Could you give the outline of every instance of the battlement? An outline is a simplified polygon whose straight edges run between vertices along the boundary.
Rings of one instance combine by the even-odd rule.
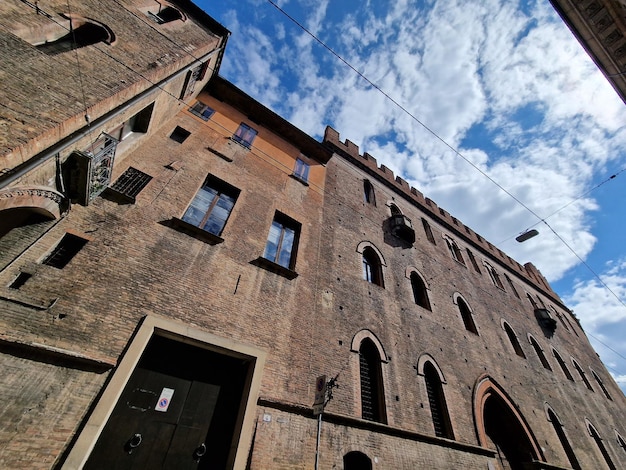
[[[447,226],[461,238],[489,254],[503,265],[557,299],[558,297],[540,271],[530,262],[522,265],[494,246],[477,233],[441,208],[431,199],[426,197],[419,191],[399,176],[394,177],[394,172],[384,165],[378,166],[376,158],[368,153],[360,154],[358,146],[349,140],[341,142],[339,132],[328,125],[325,130],[323,143],[337,153],[349,159],[363,167],[414,204],[423,212],[428,214],[434,219]]]

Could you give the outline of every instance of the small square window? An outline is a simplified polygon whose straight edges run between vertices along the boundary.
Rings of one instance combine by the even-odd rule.
[[[298,158],[295,163],[295,167],[293,173],[294,177],[302,182],[307,183],[308,181],[308,177],[309,173],[310,165],[304,161],[302,159]]]
[[[109,190],[114,192],[121,196],[125,200],[134,203],[136,197],[151,180],[151,176],[140,171],[130,166],[117,180],[109,189]]]
[[[88,240],[72,234],[66,233],[57,245],[42,263],[42,264],[51,266],[60,269],[64,268],[71,260],[84,246]]]
[[[232,137],[232,139],[244,146],[250,148],[258,132],[254,129],[242,122],[235,133]]]
[[[20,289],[32,276],[32,274],[24,272],[20,272],[18,275],[8,287],[12,289]]]
[[[176,127],[170,136],[171,139],[179,143],[182,143],[190,136],[191,132],[179,126],[176,126]]]
[[[199,117],[205,121],[207,121],[211,118],[215,111],[208,106],[198,101],[194,106],[189,109],[189,111]]]
[[[109,134],[120,142],[134,134],[144,134],[147,132],[153,111],[154,107],[154,103],[153,102],[116,128],[112,130]]]

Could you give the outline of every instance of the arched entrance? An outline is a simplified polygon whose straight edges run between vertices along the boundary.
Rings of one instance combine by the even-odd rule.
[[[481,446],[491,448],[496,450],[497,469],[502,470],[525,470],[532,461],[545,461],[538,444],[528,425],[509,397],[495,381],[488,377],[483,377],[476,385],[474,399],[474,411],[477,435]]]

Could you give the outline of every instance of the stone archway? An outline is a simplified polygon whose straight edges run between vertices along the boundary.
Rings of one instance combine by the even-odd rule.
[[[491,448],[496,450],[497,467],[501,470],[524,470],[532,461],[545,461],[538,443],[527,423],[510,398],[496,382],[489,377],[484,377],[477,382],[474,395],[474,413],[477,436],[481,446]]]

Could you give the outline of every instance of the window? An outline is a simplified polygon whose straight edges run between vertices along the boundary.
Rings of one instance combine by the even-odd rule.
[[[294,170],[292,176],[304,183],[308,183],[308,178],[310,166],[301,158],[296,159]]]
[[[478,264],[473,254],[470,250],[469,248],[466,249],[468,257],[473,267],[477,273],[481,274]]]
[[[574,380],[565,363],[559,353],[554,349],[553,350],[553,354],[558,363],[567,379],[571,381],[575,381]]]
[[[378,350],[372,341],[368,337],[362,341],[359,350],[360,377],[361,391],[361,407],[363,419],[377,422],[386,423],[386,416],[384,404],[384,396],[382,384],[382,380],[381,359]]]
[[[413,270],[410,275],[411,285],[415,303],[420,306],[428,310],[431,310],[431,306],[428,298],[427,289],[426,285],[419,274]]]
[[[64,268],[77,253],[81,250],[88,240],[72,234],[66,233],[49,255],[45,258],[42,264],[54,267],[60,269]]]
[[[184,214],[182,220],[216,236],[220,236],[222,232],[235,203],[240,191],[236,188],[221,180],[209,174],[202,186],[196,194],[190,205]]]
[[[494,285],[499,288],[503,290],[504,290],[504,287],[502,283],[499,275],[496,271],[492,266],[485,262],[484,264],[488,273],[489,273],[491,279]]]
[[[461,297],[457,297],[457,302],[460,313],[466,330],[478,335],[478,331],[474,322],[472,314],[468,306],[465,302]]]
[[[612,400],[612,398],[605,386],[603,382],[595,371],[591,370],[593,376],[596,381],[600,387],[604,394],[607,399]]]
[[[518,299],[520,298],[520,296],[513,283],[509,276],[505,273],[504,274],[504,275],[511,290]]]
[[[366,247],[363,251],[362,255],[363,269],[363,276],[366,281],[384,287],[384,282],[383,278],[382,265],[379,257],[372,247]]]
[[[431,363],[427,362],[424,366],[424,377],[431,413],[432,420],[436,436],[450,439],[454,439],[444,394],[441,380],[437,371]]]
[[[190,136],[191,132],[179,126],[176,126],[176,127],[170,136],[171,139],[181,144]]]
[[[244,123],[241,123],[235,133],[232,137],[232,139],[247,148],[251,148],[252,143],[257,134],[257,131]]]
[[[616,431],[616,437],[619,445],[626,453],[626,442],[622,436]]]
[[[571,468],[575,470],[580,470],[581,467],[567,438],[564,431],[563,427],[558,418],[552,410],[548,407],[548,418],[551,423],[564,450],[568,458]]]
[[[283,214],[276,212],[275,216],[270,229],[263,257],[264,258],[287,269],[294,270],[295,266],[297,248],[301,224],[288,217]]]
[[[455,241],[444,235],[444,239],[452,256],[453,259],[458,262],[464,265],[465,265],[465,263],[460,249]]]
[[[115,40],[115,35],[110,28],[103,24],[89,19],[73,15],[71,18],[67,15],[61,15],[68,20],[63,24],[57,21],[54,30],[49,30],[47,36],[38,41],[36,40],[29,40],[37,49],[48,55],[55,55],[101,42],[111,45]]]
[[[187,20],[184,16],[181,11],[171,6],[167,6],[163,7],[159,2],[159,9],[156,13],[149,11],[147,12],[148,16],[158,24],[163,24],[171,22],[177,20]]]
[[[198,81],[202,81],[204,78],[209,64],[208,60],[188,71],[183,86],[181,93],[180,99],[183,100],[187,98],[193,94],[195,90],[195,86]]]
[[[425,234],[427,238],[432,244],[436,244],[434,236],[432,230],[428,221],[423,218],[421,218]]]
[[[515,333],[509,324],[505,321],[503,321],[502,325],[515,352],[519,356],[526,359],[525,353],[523,351]]]
[[[374,206],[376,206],[376,202],[374,189],[373,186],[369,180],[365,179],[363,180],[364,200],[365,202]]]
[[[111,136],[120,142],[135,134],[146,133],[148,129],[154,107],[154,103],[152,103],[137,113],[125,122],[112,130],[109,134]]]
[[[365,454],[357,451],[353,451],[348,453],[343,456],[343,470],[372,470],[372,463],[370,458]]]
[[[215,112],[212,108],[198,101],[195,105],[190,108],[189,107],[189,111],[199,117],[205,121],[209,120]]]
[[[546,358],[543,352],[543,351],[537,342],[533,337],[529,335],[529,341],[530,343],[533,347],[544,368],[548,370],[552,371],[551,367]]]
[[[583,370],[579,364],[578,365],[577,361],[572,358],[572,362],[579,375],[587,388],[589,390],[593,392],[594,391]]]
[[[526,295],[534,310],[538,308],[538,306],[536,302],[531,295],[532,294],[526,293]]]
[[[116,181],[108,190],[108,191],[120,196],[125,200],[131,203],[135,203],[136,196],[144,189],[147,184],[151,181],[152,177],[130,166]]]
[[[587,428],[590,435],[594,440],[604,459],[606,463],[610,470],[617,470],[616,466],[614,465],[606,448],[603,443],[603,439],[600,436],[595,428],[591,423],[587,422]]]
[[[402,213],[400,209],[394,204],[390,204],[389,206],[391,215],[393,216],[396,215],[402,215]]]
[[[10,283],[8,287],[11,289],[20,289],[32,276],[32,274],[24,272],[20,272],[16,278]]]

